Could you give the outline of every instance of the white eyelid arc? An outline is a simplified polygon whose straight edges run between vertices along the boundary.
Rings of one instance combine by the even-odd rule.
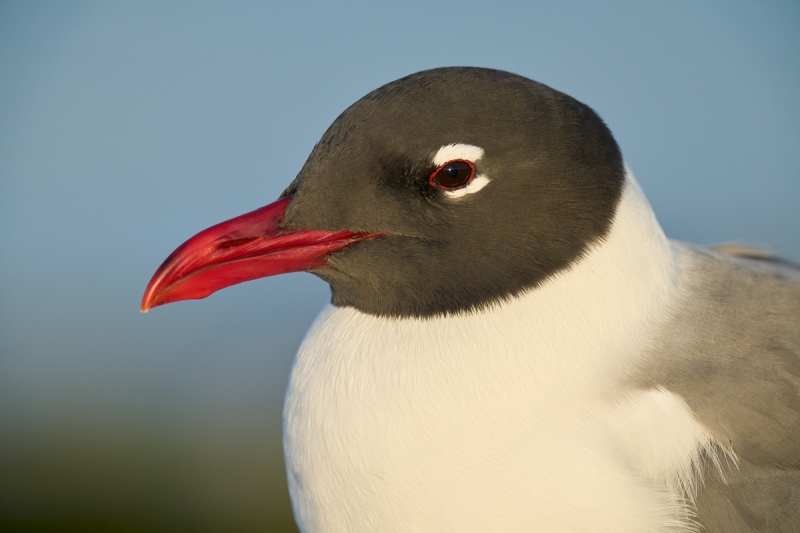
[[[437,152],[433,159],[433,163],[438,167],[443,165],[448,162],[455,160],[461,160],[470,161],[474,163],[482,157],[484,153],[484,149],[478,146],[460,143],[453,143],[441,147]]]
[[[478,192],[486,186],[491,181],[486,175],[478,175],[466,186],[462,188],[453,190],[446,190],[445,195],[450,198],[458,198]]]

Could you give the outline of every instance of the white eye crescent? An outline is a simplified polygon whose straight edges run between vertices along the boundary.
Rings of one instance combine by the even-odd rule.
[[[460,143],[454,143],[440,147],[433,159],[433,164],[439,167],[452,160],[461,160],[470,161],[474,163],[481,159],[484,153],[484,149],[478,146]]]
[[[484,149],[478,146],[462,143],[452,143],[441,147],[437,152],[433,158],[433,163],[440,169],[450,162],[457,161],[469,162],[474,168],[474,164],[484,156]],[[484,174],[477,174],[463,187],[450,190],[443,190],[446,196],[453,199],[460,198],[477,192],[484,188],[490,181],[489,177]]]
[[[455,190],[445,191],[445,195],[451,198],[458,198],[478,192],[487,185],[490,181],[485,175],[478,175],[465,187]]]

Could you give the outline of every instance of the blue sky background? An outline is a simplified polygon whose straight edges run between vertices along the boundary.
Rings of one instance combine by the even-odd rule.
[[[55,531],[123,528],[127,531],[276,531],[290,528],[279,436],[282,397],[293,352],[328,293],[326,285],[309,274],[294,274],[233,287],[200,302],[179,303],[141,315],[137,306],[150,275],[171,250],[198,230],[272,201],[296,174],[319,136],[344,108],[375,87],[415,71],[445,65],[473,65],[510,70],[555,87],[590,105],[608,122],[669,236],[701,243],[740,240],[769,245],[788,258],[800,261],[800,4],[794,1],[748,2],[472,2],[57,2],[4,0],[0,7],[0,521]]]

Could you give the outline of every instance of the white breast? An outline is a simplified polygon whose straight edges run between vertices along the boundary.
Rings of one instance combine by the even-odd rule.
[[[348,308],[326,307],[311,329],[295,361],[286,398],[284,440],[290,490],[297,520],[303,532],[469,532],[473,531],[666,532],[694,530],[686,509],[683,487],[691,485],[699,450],[712,444],[707,432],[697,424],[683,401],[665,390],[635,391],[622,386],[628,372],[640,361],[640,352],[672,298],[678,273],[672,251],[631,175],[609,237],[578,264],[536,290],[486,312],[425,320],[376,318]]]

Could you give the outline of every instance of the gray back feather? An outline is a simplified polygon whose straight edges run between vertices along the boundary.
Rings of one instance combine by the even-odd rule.
[[[729,465],[722,477],[708,469],[696,502],[699,519],[708,532],[800,531],[800,268],[788,263],[763,259],[736,257],[681,244],[683,272],[680,301],[655,344],[653,356],[639,379],[648,387],[661,386],[683,397],[701,423],[710,430],[719,443],[730,447],[740,460],[739,466]]]

